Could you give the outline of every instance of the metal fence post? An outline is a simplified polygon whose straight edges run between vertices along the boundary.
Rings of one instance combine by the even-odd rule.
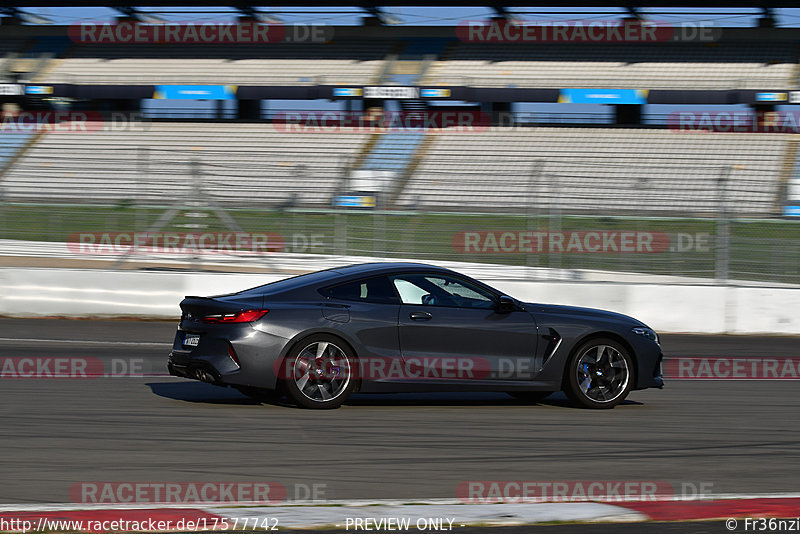
[[[527,207],[528,208],[526,229],[532,236],[538,229],[538,211],[536,205],[537,196],[536,195],[536,188],[540,181],[540,177],[545,164],[545,160],[541,159],[535,161],[532,166],[531,171],[528,177],[528,184]],[[528,267],[539,265],[539,260],[538,255],[533,249],[534,245],[531,239],[530,249],[527,254],[526,263]],[[532,275],[532,270],[529,269],[529,274]]]
[[[341,206],[336,197],[347,193],[348,182],[352,169],[352,165],[346,155],[339,159],[339,183],[334,192],[333,204],[334,214],[334,244],[335,254],[342,255],[347,255],[347,218],[346,207]]]
[[[547,241],[544,245],[548,254],[548,266],[552,268],[561,268],[561,253],[556,253],[555,257],[549,249],[549,239],[551,234],[560,232],[562,227],[561,220],[561,211],[557,199],[559,193],[558,180],[557,175],[551,175],[550,181],[549,216],[549,224]]]
[[[139,146],[138,151],[139,179],[142,189],[141,199],[145,199],[148,193],[149,179],[149,154],[148,147],[144,146]],[[135,229],[140,232],[146,228],[146,215],[142,211],[142,201],[134,203],[135,217]]]
[[[716,278],[718,283],[727,284],[729,277],[730,233],[730,220],[728,212],[727,189],[728,178],[731,171],[731,166],[724,166],[720,171],[717,182],[718,205],[716,230],[717,234],[715,242]]]
[[[388,257],[389,255],[386,244],[386,210],[376,205],[375,211],[373,213],[373,219],[378,218],[374,223],[373,239],[374,239],[373,249],[375,257]]]

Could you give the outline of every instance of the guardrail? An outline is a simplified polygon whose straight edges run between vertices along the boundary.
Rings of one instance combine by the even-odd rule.
[[[701,285],[674,285],[591,282],[524,281],[494,278],[488,281],[498,289],[524,301],[595,307],[633,316],[661,332],[800,335],[800,316],[793,312],[800,307],[800,288],[728,287]],[[222,294],[277,280],[288,276],[275,274],[225,274],[58,269],[2,268],[0,272],[0,315],[19,317],[52,316],[89,317],[130,317],[160,319],[176,319],[180,316],[179,303],[185,295],[201,295]],[[483,278],[480,271],[462,267],[463,272]]]

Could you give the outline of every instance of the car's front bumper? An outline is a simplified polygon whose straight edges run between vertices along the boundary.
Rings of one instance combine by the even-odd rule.
[[[662,375],[662,365],[663,355],[659,349],[657,355],[646,358],[639,358],[639,370],[637,378],[637,386],[633,389],[659,388],[660,389],[664,387],[664,383]]]

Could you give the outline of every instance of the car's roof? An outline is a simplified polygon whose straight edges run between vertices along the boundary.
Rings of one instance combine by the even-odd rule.
[[[448,272],[449,270],[444,268],[428,264],[412,262],[373,262],[371,263],[353,264],[341,267],[333,268],[329,270],[344,275],[379,274],[412,270],[419,271],[427,271]]]
[[[257,294],[278,294],[291,292],[308,288],[318,288],[341,281],[346,281],[362,276],[366,276],[413,271],[420,272],[437,272],[441,273],[452,272],[447,269],[427,264],[410,262],[375,262],[369,263],[355,264],[313,272],[281,280],[239,292],[238,295]]]

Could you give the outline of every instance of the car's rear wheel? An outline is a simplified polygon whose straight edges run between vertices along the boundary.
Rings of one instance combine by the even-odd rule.
[[[324,334],[318,334],[302,340],[294,346],[287,356],[285,362],[288,372],[285,379],[285,387],[289,398],[302,407],[317,409],[330,409],[339,407],[355,388],[356,360],[355,355],[348,345],[336,337]]]
[[[565,392],[572,402],[579,406],[589,408],[612,408],[622,402],[627,396],[633,386],[633,362],[627,350],[619,343],[609,338],[594,338],[582,344],[570,359],[566,369],[565,384]]]
[[[529,403],[536,403],[540,402],[545,399],[553,393],[553,391],[512,391],[507,394],[519,400]]]

